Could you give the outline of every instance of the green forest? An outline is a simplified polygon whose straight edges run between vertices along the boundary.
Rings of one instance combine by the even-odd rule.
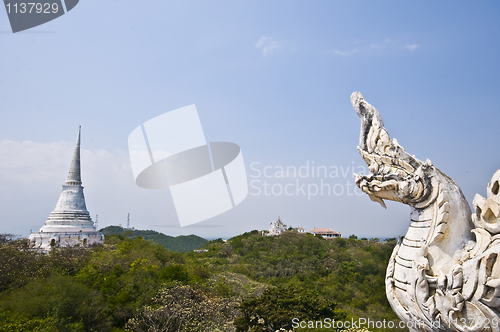
[[[105,236],[105,244],[87,248],[55,248],[47,255],[31,248],[26,240],[16,240],[7,236],[0,237],[0,331],[24,332],[41,331],[97,331],[101,332],[150,331],[337,331],[325,325],[321,328],[299,327],[296,322],[300,321],[317,326],[319,322],[356,320],[362,318],[374,321],[399,321],[386,300],[384,282],[386,265],[396,242],[390,240],[382,243],[376,239],[338,238],[331,240],[309,234],[301,234],[291,230],[278,237],[262,236],[259,231],[248,232],[225,241],[221,239],[205,242],[201,248],[207,252],[185,252],[168,250],[163,245],[129,232]],[[361,327],[350,331],[390,331],[392,330]]]
[[[147,230],[125,229],[119,226],[109,226],[99,230],[101,232],[106,236],[113,235],[122,235],[126,232],[126,236],[133,238],[140,236],[146,240],[152,241],[164,247],[169,250],[179,252],[188,252],[198,248],[209,242],[205,239],[195,235],[181,236],[174,237],[152,230]]]

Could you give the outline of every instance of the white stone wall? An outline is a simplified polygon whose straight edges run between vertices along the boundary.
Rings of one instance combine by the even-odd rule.
[[[29,240],[34,246],[36,248],[48,250],[52,249],[51,243],[53,239],[55,245],[64,247],[71,246],[77,246],[77,245],[85,247],[95,244],[99,244],[103,243],[104,239],[104,235],[102,233],[94,231],[95,232],[76,232],[72,233],[52,232],[34,232],[30,235]]]

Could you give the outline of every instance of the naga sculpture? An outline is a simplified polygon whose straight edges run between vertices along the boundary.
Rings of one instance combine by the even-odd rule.
[[[372,175],[356,175],[356,185],[373,200],[385,207],[384,199],[401,202],[411,207],[410,226],[403,240],[399,239],[388,264],[386,279],[386,293],[391,306],[400,319],[406,322],[411,331],[450,331],[473,332],[485,331],[500,332],[500,197],[499,193],[500,169],[495,173],[487,188],[488,198],[476,195],[473,202],[474,210],[472,215],[468,204],[458,185],[428,160],[424,162],[408,154],[395,139],[391,140],[378,111],[364,100],[360,92],[354,92],[351,97],[351,103],[361,119],[361,129],[358,149]]]

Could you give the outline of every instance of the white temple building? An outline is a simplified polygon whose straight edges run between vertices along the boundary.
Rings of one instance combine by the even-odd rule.
[[[287,225],[282,222],[279,216],[278,215],[278,219],[275,221],[271,222],[270,226],[269,231],[268,233],[263,233],[263,235],[272,236],[278,236],[284,233],[287,229]]]
[[[80,140],[81,126],[78,132],[76,145],[67,180],[62,187],[62,192],[55,208],[48,218],[39,232],[31,232],[29,239],[34,246],[41,249],[50,250],[54,245],[65,246],[72,246],[79,245],[85,247],[89,245],[103,243],[105,237],[102,233],[97,231],[86,207],[85,199],[81,180],[80,161]]]

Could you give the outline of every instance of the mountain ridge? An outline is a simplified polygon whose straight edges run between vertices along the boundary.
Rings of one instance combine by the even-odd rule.
[[[182,235],[175,237],[153,230],[148,230],[126,229],[120,226],[108,226],[99,230],[101,232],[106,236],[115,236],[135,238],[139,236],[149,241],[152,241],[164,247],[169,250],[176,252],[188,252],[199,248],[206,244],[209,241],[194,234],[188,235]]]

